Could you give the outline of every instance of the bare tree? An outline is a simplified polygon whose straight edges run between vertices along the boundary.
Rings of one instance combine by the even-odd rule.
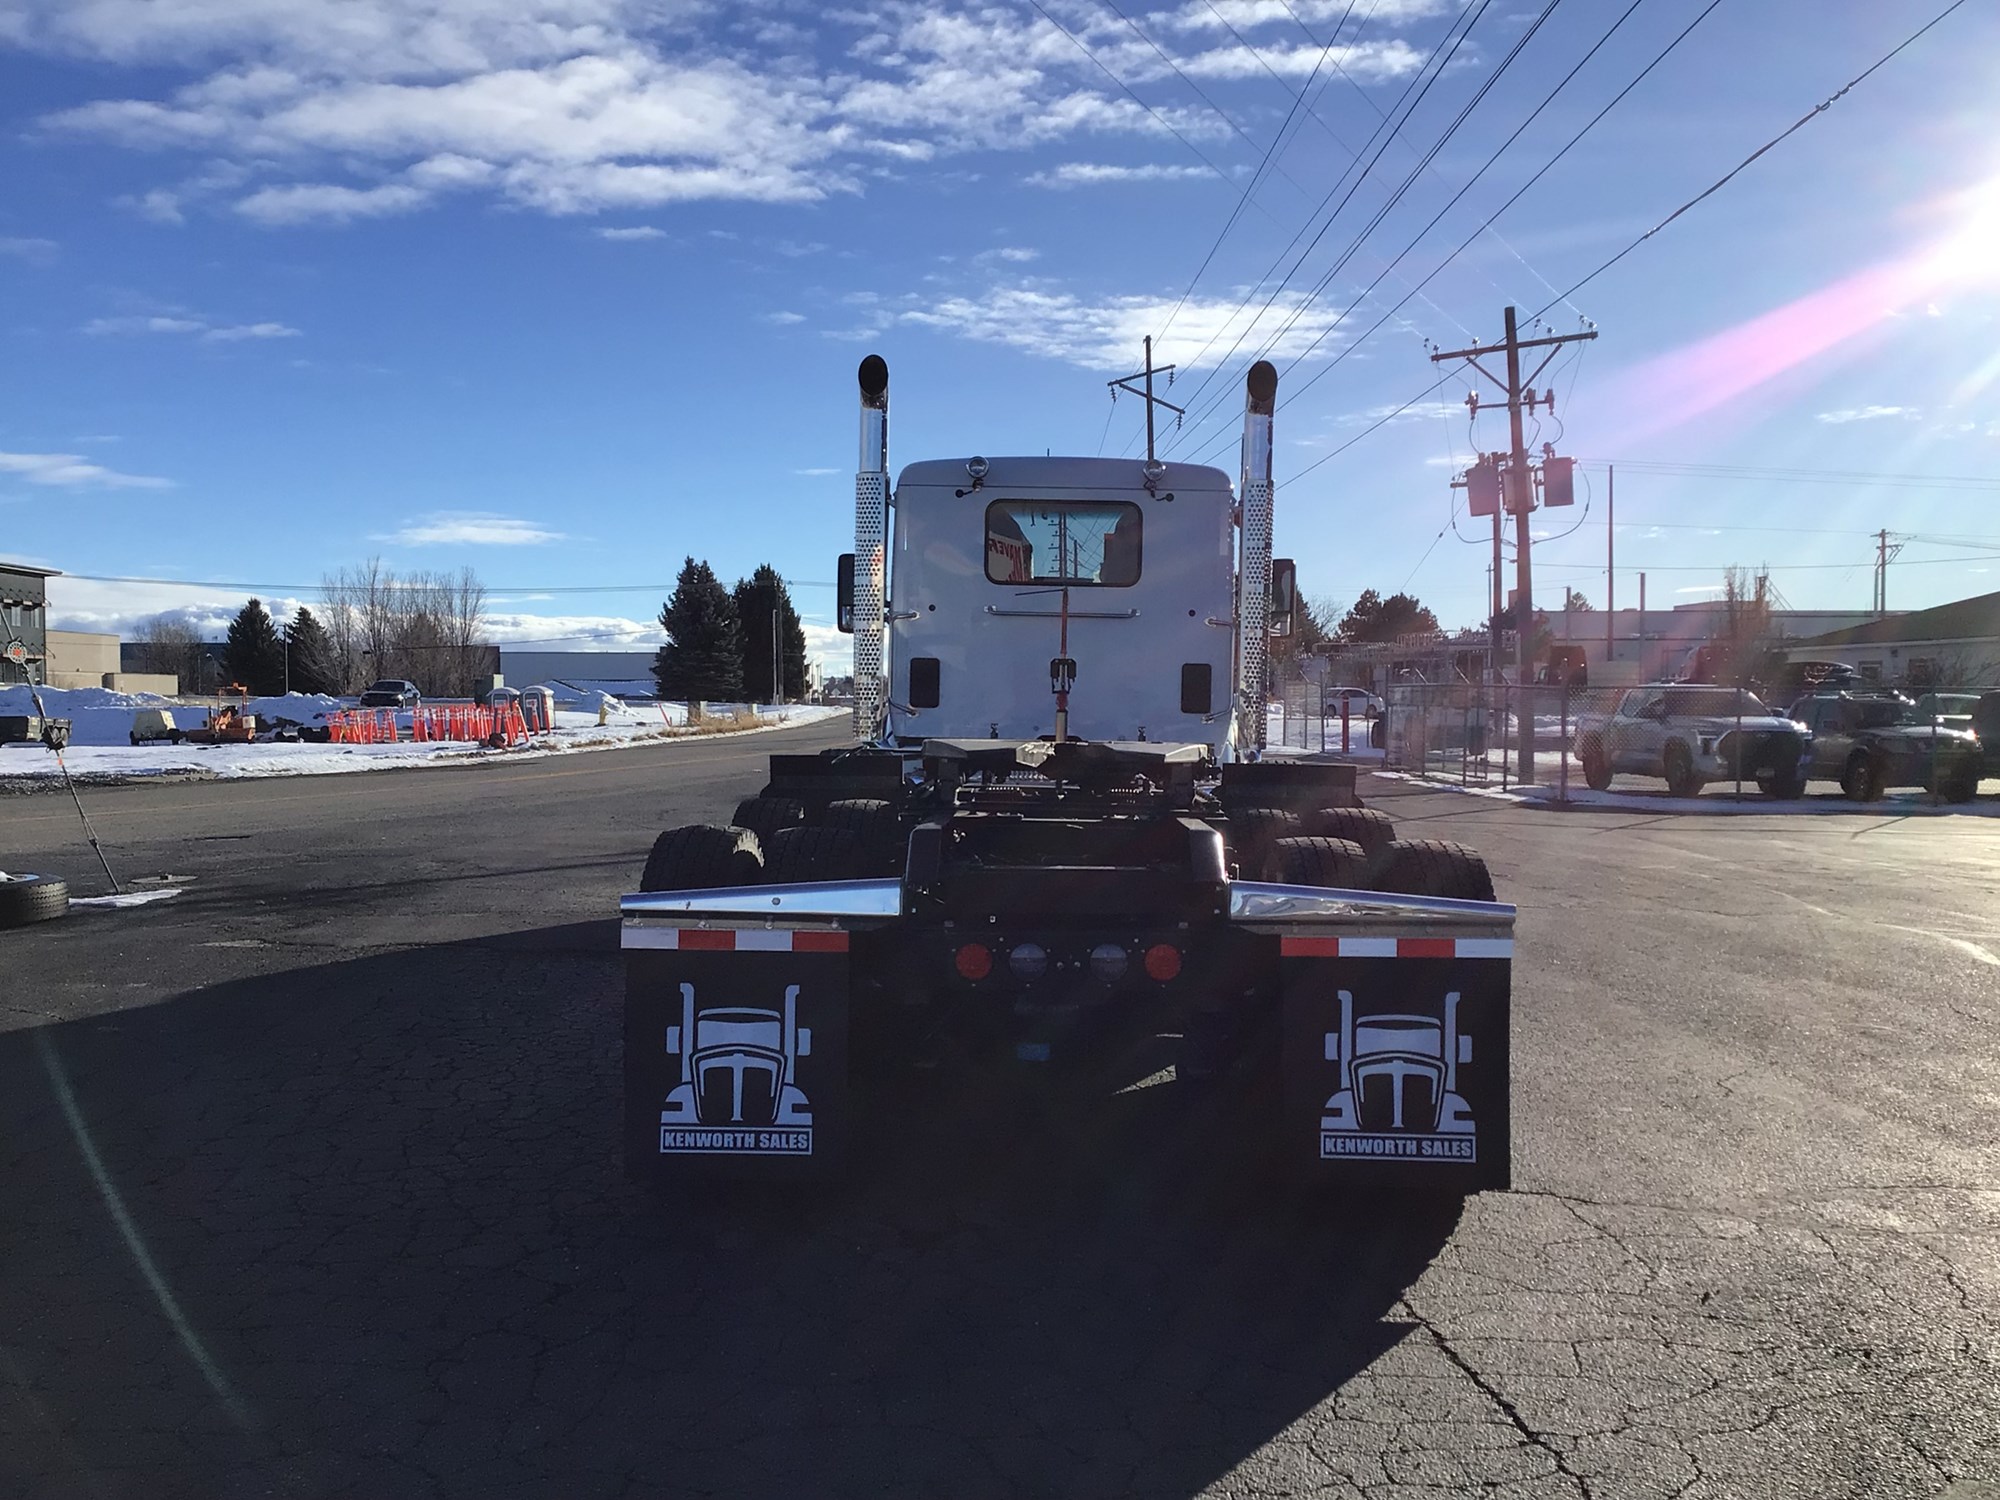
[[[322,587],[325,625],[344,690],[353,691],[374,678],[408,679],[432,697],[477,696],[497,667],[495,648],[484,639],[486,590],[471,567],[456,572],[419,572],[400,577],[377,559],[324,576]]]
[[[163,612],[143,622],[138,628],[140,639],[134,643],[134,656],[140,672],[177,676],[182,691],[195,692],[200,690],[205,645],[197,628],[183,616]]]

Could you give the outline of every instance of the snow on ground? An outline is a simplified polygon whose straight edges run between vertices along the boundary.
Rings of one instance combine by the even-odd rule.
[[[1856,803],[1838,792],[1810,790],[1801,800],[1768,798],[1750,786],[1738,801],[1732,784],[1716,784],[1695,797],[1677,798],[1662,791],[1592,791],[1573,767],[1566,803],[1559,800],[1560,787],[1553,775],[1538,785],[1524,787],[1517,784],[1503,790],[1496,781],[1483,785],[1386,770],[1375,774],[1444,790],[1546,809],[1623,811],[1711,816],[1791,816],[1862,815],[1880,818],[1913,815],[1951,815],[2000,818],[2000,782],[1990,778],[1982,783],[1980,796],[1970,803],[1934,803],[1930,794],[1919,788],[1897,789],[1870,803]]]
[[[629,705],[607,695],[561,695],[575,705],[558,707],[554,732],[533,736],[525,746],[499,751],[468,742],[371,744],[257,743],[244,745],[128,744],[135,713],[146,708],[167,709],[182,729],[201,725],[206,710],[152,695],[119,693],[101,689],[58,690],[40,689],[49,716],[72,720],[72,743],[63,756],[72,774],[82,780],[109,781],[191,773],[230,778],[341,773],[397,767],[463,764],[533,755],[610,748],[703,732],[689,729],[687,704]],[[329,713],[352,705],[337,699],[294,694],[250,701],[261,728],[282,718],[313,727]],[[58,776],[57,759],[38,743],[0,745],[0,781]],[[755,709],[755,722],[708,733],[743,733],[848,714],[846,707],[788,705]],[[25,686],[0,687],[0,717],[35,712]],[[407,709],[397,715],[401,731],[408,735],[411,717]]]

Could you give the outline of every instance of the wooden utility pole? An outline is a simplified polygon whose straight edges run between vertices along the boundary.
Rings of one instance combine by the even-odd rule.
[[[1156,461],[1154,407],[1162,405],[1176,414],[1177,424],[1185,409],[1153,394],[1153,379],[1156,374],[1166,374],[1170,386],[1176,366],[1170,365],[1155,367],[1152,361],[1152,339],[1149,335],[1144,338],[1144,369],[1140,372],[1107,382],[1114,401],[1119,390],[1142,397],[1146,407],[1146,460],[1149,465]],[[1131,382],[1143,380],[1143,389],[1135,389]]]
[[[1614,531],[1615,509],[1615,466],[1607,466],[1607,573],[1606,596],[1606,663],[1612,662],[1614,656],[1615,584],[1615,550]]]
[[[1517,594],[1513,613],[1517,639],[1517,722],[1520,727],[1518,780],[1528,784],[1534,782],[1533,663],[1533,605],[1530,519],[1534,506],[1534,480],[1527,456],[1523,417],[1538,404],[1553,406],[1553,391],[1538,399],[1532,385],[1563,345],[1597,338],[1595,329],[1528,340],[1519,339],[1516,308],[1509,306],[1504,310],[1505,338],[1498,344],[1431,354],[1432,363],[1462,358],[1505,391],[1509,410],[1511,447],[1509,463],[1502,485],[1502,508],[1515,514],[1517,549]],[[1540,348],[1549,350],[1524,383],[1521,373],[1521,351]],[[1507,361],[1504,381],[1480,364],[1480,357],[1503,352]]]

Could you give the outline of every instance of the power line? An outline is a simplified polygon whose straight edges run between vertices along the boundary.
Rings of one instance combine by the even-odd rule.
[[[1150,116],[1219,177],[1233,187],[1234,182],[1230,175],[1203,152],[1157,110],[1142,98],[1098,57],[1088,45],[1062,25],[1039,0],[1029,0],[1030,4],[1058,31],[1084,54],[1089,61],[1108,77]]]
[[[1622,89],[1595,114],[1550,159],[1416,286],[1419,291],[1461,255],[1485,229],[1516,203],[1570,152],[1597,124],[1655,70],[1722,1],[1712,0]],[[1286,405],[1295,401],[1371,336],[1410,299],[1406,296],[1359,338],[1345,348],[1286,398]],[[1538,318],[1556,304],[1552,301],[1533,317]],[[1566,300],[1568,294],[1555,300]]]
[[[1300,91],[1294,98],[1293,106],[1278,129],[1251,179],[1233,207],[1228,217],[1162,327],[1158,336],[1162,340],[1218,252],[1284,140],[1285,133],[1305,99],[1305,91]],[[1310,90],[1311,84],[1333,49],[1334,41],[1329,40],[1315,64],[1312,75],[1307,80],[1306,90]],[[1216,15],[1246,49],[1262,63],[1262,59],[1222,16],[1218,10]],[[1351,15],[1354,2],[1350,0],[1347,13]],[[1336,25],[1333,37],[1338,38],[1340,26]],[[1345,24],[1345,14],[1340,24]]]
[[[1544,7],[1461,109],[1457,115],[1382,206],[1375,213],[1336,260],[1327,268],[1302,301],[1290,310],[1275,332],[1266,339],[1262,353],[1267,356],[1276,350],[1279,343],[1348,263],[1359,251],[1368,238],[1384,221],[1445,146],[1525,49],[1561,1],[1548,0]],[[1548,100],[1544,100],[1492,157],[1459,191],[1420,233],[1416,240],[1392,261],[1366,290],[1371,291],[1387,276],[1409,251],[1449,208],[1455,205],[1493,162],[1546,106]],[[1345,309],[1313,339],[1306,349],[1290,361],[1286,370],[1292,369],[1339,325],[1361,298],[1357,298],[1355,303]],[[1414,289],[1381,321],[1384,322],[1417,294],[1418,289]],[[1632,0],[1631,6],[1613,27],[1614,31],[1643,0]],[[1594,47],[1591,54],[1587,54],[1584,63],[1598,50]],[[1565,79],[1558,87],[1557,92],[1569,81]],[[1218,402],[1224,397],[1218,396]]]
[[[1353,182],[1287,272],[1274,285],[1263,306],[1237,336],[1226,353],[1200,382],[1189,402],[1198,400],[1271,306],[1342,211],[1379,160],[1396,134],[1402,130],[1442,73],[1492,0],[1467,0],[1457,19],[1448,27],[1421,68],[1413,75],[1382,124],[1389,127],[1386,137],[1379,125],[1364,144],[1364,152],[1380,136],[1382,141],[1365,163],[1358,158],[1341,176],[1231,314],[1188,363],[1199,363],[1227,328],[1241,316],[1352,174]]]
[[[1621,261],[1634,250],[1719,190],[1756,161],[1831,107],[1852,90],[1964,5],[1967,0],[1953,0],[1946,8],[1855,77],[1784,130],[1759,147],[1717,181],[1682,205],[1559,295],[1555,300],[1563,301]],[[1540,310],[1546,313],[1552,302]]]

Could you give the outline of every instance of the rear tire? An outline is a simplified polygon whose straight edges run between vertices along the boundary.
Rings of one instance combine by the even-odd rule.
[[[805,823],[805,811],[802,804],[790,798],[755,796],[740,800],[730,821],[733,826],[750,830],[766,845],[781,829]]]
[[[862,845],[851,829],[823,826],[790,826],[776,831],[764,847],[763,884],[786,884],[863,878]]]
[[[1944,801],[1955,803],[1971,801],[1977,797],[1980,778],[1977,769],[1952,774],[1942,782],[1940,795]]]
[[[1394,824],[1388,815],[1380,810],[1360,807],[1328,807],[1318,811],[1313,819],[1314,833],[1328,839],[1350,841],[1372,854],[1387,846],[1395,837]]]
[[[725,828],[712,825],[688,825],[660,833],[646,862],[639,889],[645,892],[721,888],[755,884],[765,863],[757,835],[741,828]]]
[[[1664,772],[1668,793],[1677,798],[1693,797],[1698,795],[1703,784],[1702,779],[1695,772],[1692,753],[1684,742],[1676,740],[1669,743],[1664,750]]]
[[[1229,812],[1225,838],[1239,871],[1260,871],[1272,844],[1281,839],[1302,836],[1306,831],[1302,817],[1289,809],[1250,807]]]
[[[1580,747],[1579,756],[1586,785],[1592,790],[1601,792],[1609,789],[1614,774],[1607,754],[1601,741],[1593,737],[1585,740]]]
[[[1779,800],[1795,800],[1803,796],[1805,791],[1805,778],[1795,769],[1788,772],[1772,773],[1756,778],[1759,789],[1763,795]]]
[[[1882,768],[1870,757],[1864,753],[1856,753],[1849,760],[1843,770],[1841,781],[1843,791],[1849,800],[1866,803],[1879,800],[1882,794]]]
[[[855,835],[858,865],[867,875],[890,875],[899,873],[902,864],[901,825],[892,803],[884,799],[838,799],[829,803],[819,827],[847,830]]]
[[[1271,846],[1262,869],[1262,879],[1280,884],[1345,889],[1368,889],[1371,862],[1370,855],[1358,842],[1340,838],[1307,836],[1278,839]]]
[[[68,912],[70,898],[66,883],[54,877],[36,874],[15,874],[0,877],[0,929],[18,927],[63,916]]]
[[[1480,855],[1456,843],[1434,840],[1398,841],[1387,846],[1380,859],[1380,869],[1374,885],[1379,891],[1410,895],[1489,901],[1496,899],[1490,871]]]

